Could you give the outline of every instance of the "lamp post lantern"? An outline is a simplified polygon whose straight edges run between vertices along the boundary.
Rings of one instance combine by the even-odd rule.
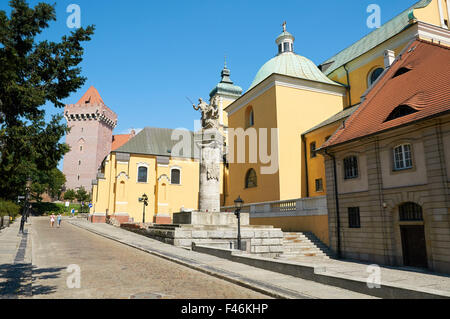
[[[143,202],[143,223],[145,223],[145,207],[148,206],[148,197],[145,193],[142,195],[143,196],[139,198],[139,202]]]
[[[235,205],[235,214],[238,219],[238,233],[237,240],[238,250],[241,250],[241,242],[240,223],[240,211],[242,208],[244,201],[238,195],[238,198],[234,201]]]

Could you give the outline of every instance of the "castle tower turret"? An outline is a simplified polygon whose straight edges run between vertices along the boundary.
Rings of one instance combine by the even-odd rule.
[[[97,90],[92,85],[79,101],[75,104],[66,105],[64,111],[64,115],[71,130],[66,136],[66,142],[71,148],[69,152],[64,156],[63,171],[66,177],[66,189],[75,189],[82,186],[89,192],[92,187],[92,180],[95,179],[100,165],[104,158],[111,152],[112,132],[117,123],[117,115],[111,109],[106,106]]]

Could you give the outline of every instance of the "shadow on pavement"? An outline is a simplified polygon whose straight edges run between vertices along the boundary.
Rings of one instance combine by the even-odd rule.
[[[21,263],[17,264],[4,264],[0,265],[0,299],[7,299],[30,298],[35,295],[47,295],[55,292],[57,287],[48,285],[33,285],[32,282],[38,279],[52,279],[60,277],[61,271],[66,268],[61,267],[43,268],[37,269],[30,264]]]

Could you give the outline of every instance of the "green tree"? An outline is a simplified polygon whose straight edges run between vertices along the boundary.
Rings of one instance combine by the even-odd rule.
[[[64,193],[63,197],[65,201],[66,200],[72,201],[76,198],[76,194],[74,190],[70,189],[69,189]]]
[[[31,188],[31,198],[39,202],[42,200],[42,196],[45,192],[53,198],[59,199],[62,192],[62,189],[66,181],[64,174],[57,168],[53,168],[53,169],[46,171],[33,170],[34,175],[32,177],[33,182]]]
[[[90,198],[90,194],[85,190],[83,186],[81,186],[76,192],[75,196],[78,202],[84,202],[89,200]]]
[[[85,190],[83,186],[82,186],[77,190],[75,195],[77,200],[80,204],[83,203],[81,206],[81,209],[83,213],[83,207],[86,206],[86,201],[90,201],[90,194]]]
[[[77,29],[68,36],[63,36],[60,42],[43,41],[37,42],[36,37],[49,27],[49,22],[56,20],[55,5],[40,3],[31,9],[25,0],[10,0],[11,12],[9,18],[5,11],[0,11],[0,181],[0,194],[4,198],[13,200],[24,193],[27,176],[37,176],[41,172],[49,172],[56,167],[63,155],[69,150],[68,146],[60,141],[67,131],[67,126],[61,123],[62,114],[52,116],[51,121],[46,124],[44,105],[48,102],[59,108],[64,106],[62,100],[81,87],[87,81],[81,74],[80,65],[84,51],[80,43],[90,40],[95,26]],[[36,193],[43,187],[34,186]]]

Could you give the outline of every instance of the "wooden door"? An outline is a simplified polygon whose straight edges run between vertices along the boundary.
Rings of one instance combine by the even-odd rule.
[[[423,268],[427,268],[427,260],[426,245],[424,227],[423,225],[413,225],[409,226],[401,226],[401,231],[404,265],[406,266],[419,267]]]

